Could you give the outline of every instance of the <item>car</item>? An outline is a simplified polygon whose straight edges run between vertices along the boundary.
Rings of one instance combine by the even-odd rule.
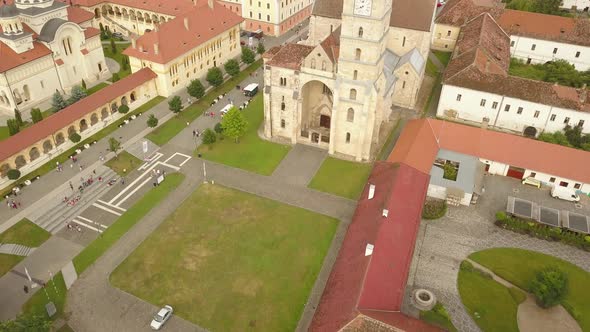
[[[115,32],[111,35],[114,37],[119,38],[123,38],[123,34],[120,32]]]
[[[541,187],[541,181],[538,180],[532,177],[525,177],[521,182],[522,184],[529,185],[539,188]]]
[[[167,320],[169,320],[172,315],[173,311],[173,309],[170,305],[166,305],[157,312],[154,316],[150,326],[152,330],[160,330],[160,329],[164,324]]]

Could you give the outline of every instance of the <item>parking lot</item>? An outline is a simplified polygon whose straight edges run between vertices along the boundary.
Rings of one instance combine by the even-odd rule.
[[[477,204],[471,206],[449,207],[446,217],[430,221],[422,220],[413,259],[406,294],[411,290],[418,288],[432,289],[447,309],[455,326],[461,331],[479,331],[477,326],[465,310],[460,299],[457,288],[457,278],[460,262],[473,252],[494,247],[512,247],[532,250],[555,256],[568,261],[590,271],[590,253],[561,243],[541,240],[502,229],[494,225],[495,213],[506,209],[508,195],[549,208],[541,212],[550,214],[556,211],[567,211],[585,216],[590,216],[590,198],[584,195],[577,204],[552,198],[548,187],[537,188],[523,185],[517,179],[488,175],[484,180],[485,194],[479,198]],[[408,296],[406,296],[405,307],[410,309]]]

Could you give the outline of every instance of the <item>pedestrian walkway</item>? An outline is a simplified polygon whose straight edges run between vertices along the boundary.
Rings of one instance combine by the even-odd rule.
[[[277,179],[279,181],[293,185],[306,187],[321,166],[327,155],[327,150],[317,148],[300,144],[296,144],[289,152],[272,174],[272,177]]]
[[[33,248],[18,244],[2,243],[0,243],[0,254],[5,254],[21,256],[27,256],[36,249],[34,248]]]

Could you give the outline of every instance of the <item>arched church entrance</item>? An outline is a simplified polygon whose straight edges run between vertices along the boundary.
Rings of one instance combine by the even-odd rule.
[[[300,135],[302,140],[307,140],[311,143],[321,144],[322,143],[329,143],[330,139],[330,132],[333,103],[333,91],[326,85],[319,81],[310,81],[305,84],[301,91],[302,95],[301,108],[302,112],[301,117],[301,131]]]

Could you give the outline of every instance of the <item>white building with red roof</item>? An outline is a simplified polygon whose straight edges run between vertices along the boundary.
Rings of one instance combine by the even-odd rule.
[[[72,86],[80,84],[83,79],[88,83],[110,75],[105,62],[98,30],[90,27],[92,16],[77,8],[72,8],[64,3],[51,0],[38,0],[33,2],[25,0],[17,0],[13,3],[0,5],[0,113],[12,115],[16,109],[21,110],[28,109],[51,97],[55,91],[68,92]]]

